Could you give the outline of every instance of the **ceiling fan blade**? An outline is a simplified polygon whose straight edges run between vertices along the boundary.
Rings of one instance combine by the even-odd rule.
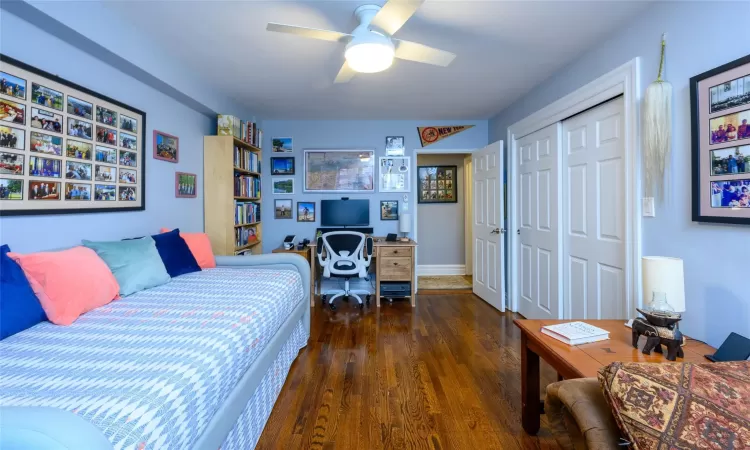
[[[456,55],[450,52],[434,48],[418,43],[396,39],[392,39],[396,47],[395,52],[395,57],[401,59],[434,65],[446,67],[455,59]]]
[[[334,82],[335,84],[345,83],[349,82],[357,73],[347,64],[349,63],[345,61],[339,72]]]
[[[371,22],[371,25],[376,27],[390,35],[392,35],[399,30],[424,2],[426,0],[389,0],[375,16]]]
[[[266,30],[270,31],[297,35],[302,37],[335,42],[347,43],[352,37],[350,34],[326,30],[322,30],[311,28],[289,25],[274,23],[268,23]]]

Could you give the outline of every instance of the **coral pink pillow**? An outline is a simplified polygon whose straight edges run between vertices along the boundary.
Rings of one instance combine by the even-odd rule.
[[[58,325],[70,325],[82,314],[109,303],[118,298],[119,286],[114,276],[105,263],[93,250],[81,246],[57,252],[42,252],[24,255],[12,252],[7,255],[20,265],[49,320]]]
[[[180,235],[185,241],[201,269],[211,268],[215,268],[216,264],[210,241],[206,233],[187,233],[180,231]],[[163,233],[170,232],[172,229],[165,228],[161,228],[159,232]]]

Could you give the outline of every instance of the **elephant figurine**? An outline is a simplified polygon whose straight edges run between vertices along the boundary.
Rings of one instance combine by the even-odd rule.
[[[685,340],[680,330],[676,328],[672,329],[665,327],[660,327],[650,324],[645,318],[636,318],[633,323],[632,330],[632,343],[634,348],[638,348],[638,340],[641,335],[646,336],[647,340],[642,352],[650,356],[651,350],[662,353],[661,343],[667,347],[666,360],[675,361],[677,357],[684,357],[684,351],[682,350]]]

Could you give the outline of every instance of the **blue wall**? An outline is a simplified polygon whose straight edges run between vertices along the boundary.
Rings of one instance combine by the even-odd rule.
[[[203,193],[200,187],[196,199],[176,199],[174,195],[174,172],[179,171],[197,173],[199,184],[203,182],[202,156],[203,136],[214,132],[215,120],[190,108],[128,76],[84,52],[48,34],[31,24],[3,11],[1,18],[0,51],[7,55],[140,109],[147,113],[146,141],[144,147],[147,153],[146,176],[146,210],[141,212],[63,215],[53,216],[3,217],[0,221],[0,242],[9,244],[14,251],[27,252],[79,244],[82,238],[97,240],[116,239],[155,233],[162,227],[178,227],[187,231],[203,231]],[[176,164],[155,160],[149,156],[153,129],[157,129],[180,137],[180,162]]]
[[[641,56],[641,86],[643,90],[656,78],[659,59],[659,40],[662,32],[668,32],[666,78],[674,87],[673,119],[672,196],[665,204],[657,207],[656,218],[643,218],[643,254],[684,258],[685,270],[687,312],[681,329],[689,335],[718,346],[732,330],[750,337],[750,273],[745,262],[750,251],[750,227],[700,224],[691,222],[691,144],[689,78],[750,53],[750,35],[746,24],[735,24],[731,20],[719,26],[710,25],[706,20],[721,11],[729,17],[739,16],[748,12],[747,2],[656,2],[626,27],[544,82],[530,93],[492,119],[489,128],[490,141],[507,138],[507,127],[635,57]]]
[[[444,125],[477,125],[474,127],[428,147],[435,150],[480,148],[487,145],[487,120],[475,121],[457,120],[453,121],[264,121],[262,125],[264,134],[263,152],[264,168],[268,168],[271,156],[291,156],[292,154],[272,154],[270,140],[274,137],[293,137],[296,168],[294,195],[273,195],[271,187],[272,178],[266,171],[262,178],[263,192],[262,212],[263,222],[263,251],[269,252],[280,245],[285,235],[296,234],[299,239],[306,238],[313,239],[316,228],[320,226],[320,199],[337,199],[343,196],[370,199],[370,219],[376,235],[384,236],[388,233],[397,233],[398,221],[380,221],[379,200],[399,200],[399,208],[403,212],[403,193],[371,194],[307,194],[303,193],[303,149],[375,149],[376,157],[385,156],[385,136],[405,136],[406,157],[411,158],[415,149],[421,148],[417,130],[417,126]],[[297,201],[315,201],[318,209],[315,223],[296,223],[296,205]],[[294,199],[295,220],[274,220],[273,199],[289,199]],[[414,213],[416,206],[415,190],[412,185],[412,192],[408,193],[410,213]]]

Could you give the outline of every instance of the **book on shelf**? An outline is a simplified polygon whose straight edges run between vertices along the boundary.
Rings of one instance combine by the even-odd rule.
[[[235,201],[235,225],[253,224],[261,221],[260,214],[260,204],[255,202],[249,202]]]
[[[234,183],[234,197],[257,198],[261,197],[261,181],[259,177],[254,175],[249,175],[235,174]]]
[[[219,114],[217,118],[217,135],[224,136],[231,136],[248,143],[258,148],[261,148],[262,138],[262,133],[258,128],[258,124],[254,122],[242,120],[232,115]]]
[[[234,166],[241,169],[261,173],[261,168],[260,159],[257,153],[237,146],[234,146]]]
[[[240,248],[257,241],[257,231],[255,227],[248,227],[244,228],[239,228],[235,229],[235,248]]]
[[[541,332],[546,335],[571,345],[577,345],[605,340],[609,339],[609,332],[605,330],[583,322],[579,321],[546,326],[542,327]]]

